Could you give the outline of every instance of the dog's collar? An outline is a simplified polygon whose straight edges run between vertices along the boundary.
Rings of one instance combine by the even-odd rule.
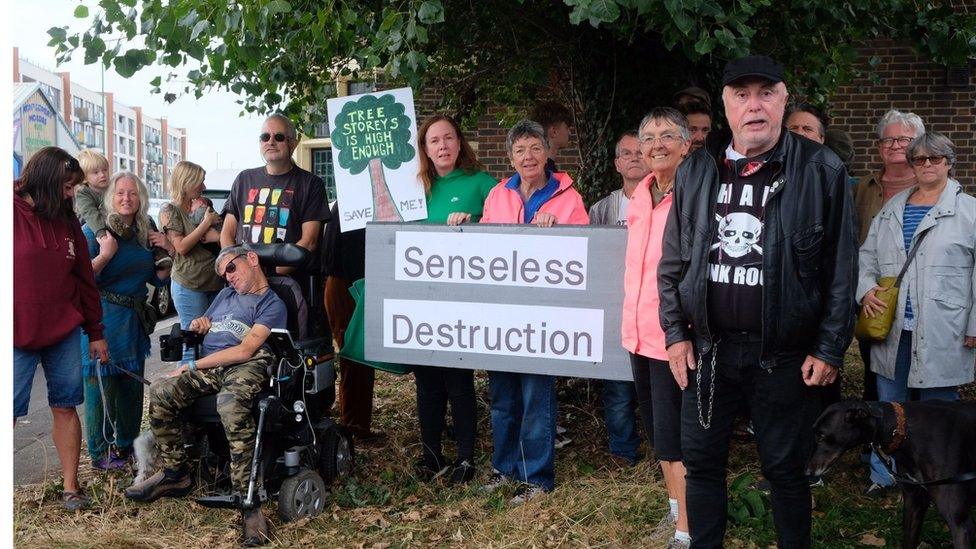
[[[889,402],[895,415],[895,426],[892,431],[891,436],[891,440],[885,449],[885,453],[889,455],[897,451],[904,440],[907,436],[906,418],[904,410],[901,404],[897,402]]]

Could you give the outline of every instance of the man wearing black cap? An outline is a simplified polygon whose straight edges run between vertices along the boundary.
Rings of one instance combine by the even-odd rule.
[[[767,56],[751,56],[730,61],[724,71],[722,97],[732,139],[715,137],[682,163],[678,171],[659,271],[660,311],[672,372],[684,391],[682,409],[682,450],[687,473],[687,501],[692,547],[721,547],[725,533],[727,460],[732,423],[743,402],[749,405],[764,476],[771,482],[773,514],[781,547],[810,547],[811,492],[804,472],[804,436],[810,396],[807,387],[829,384],[835,378],[852,335],[857,256],[852,203],[844,166],[826,147],[783,130],[783,117],[788,96],[782,68]]]

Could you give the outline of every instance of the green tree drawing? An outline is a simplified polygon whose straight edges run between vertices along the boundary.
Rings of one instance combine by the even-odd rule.
[[[410,141],[410,120],[405,113],[406,106],[397,102],[391,93],[380,96],[367,95],[357,100],[346,103],[337,117],[331,136],[333,147],[339,151],[337,163],[354,175],[360,173],[368,166],[373,198],[373,221],[403,221],[402,216],[390,192],[385,176],[384,167],[394,170],[415,157],[415,150]]]

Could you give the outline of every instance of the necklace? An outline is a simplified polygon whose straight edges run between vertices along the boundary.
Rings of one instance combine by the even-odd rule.
[[[257,294],[261,291],[265,289],[269,288],[269,285],[265,285],[253,291],[246,293],[253,294]]]

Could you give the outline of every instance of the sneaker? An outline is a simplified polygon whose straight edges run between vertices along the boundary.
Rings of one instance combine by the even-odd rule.
[[[449,465],[445,463],[443,459],[439,460],[435,463],[429,463],[427,459],[419,459],[414,466],[415,475],[421,480],[425,482],[430,482],[435,480],[445,474],[450,469]]]
[[[243,510],[242,511],[244,546],[251,547],[263,545],[270,540],[268,530],[267,522],[260,509],[260,508]]]
[[[541,486],[529,484],[522,484],[517,489],[514,496],[509,500],[509,504],[513,506],[517,506],[531,500],[545,495],[546,491]]]
[[[488,493],[489,492],[493,492],[510,483],[511,479],[498,471],[493,469],[492,475],[487,480],[480,488],[480,491]]]
[[[676,538],[672,537],[667,544],[666,549],[686,549],[690,548],[690,542],[688,541],[680,540]]]
[[[476,473],[476,470],[469,460],[461,460],[459,459],[454,462],[450,477],[451,483],[458,484],[466,483],[473,479]]]
[[[173,472],[159,471],[139,484],[135,484],[126,489],[124,493],[126,497],[132,500],[148,503],[163,497],[182,497],[187,495],[193,490],[193,476],[186,472],[173,474]]]
[[[68,492],[66,491],[62,493],[62,507],[67,511],[71,511],[71,512],[88,509],[90,508],[92,503],[90,498],[79,491],[77,492]]]
[[[862,495],[873,498],[883,498],[893,490],[893,486],[885,486],[872,482],[864,491]]]
[[[92,462],[92,467],[99,470],[106,471],[111,471],[123,469],[127,466],[127,461],[119,456],[114,451],[105,456]]]
[[[568,433],[567,429],[557,424],[556,430],[556,434],[554,447],[557,449],[560,449],[566,446],[572,442],[572,439],[568,437],[567,433]]]

